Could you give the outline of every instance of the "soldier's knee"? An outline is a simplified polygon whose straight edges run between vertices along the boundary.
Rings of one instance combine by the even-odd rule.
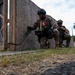
[[[71,36],[69,35],[70,40],[71,38]]]
[[[58,29],[55,29],[52,31],[57,32],[58,32]]]
[[[56,29],[54,29],[54,34],[57,36],[59,36],[59,31]]]
[[[69,35],[65,35],[65,39],[69,39],[70,41],[71,37],[70,35]]]
[[[59,33],[58,29],[56,29],[52,30],[56,33]]]

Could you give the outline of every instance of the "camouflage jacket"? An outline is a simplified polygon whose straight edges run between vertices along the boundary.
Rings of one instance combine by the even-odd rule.
[[[52,25],[51,20],[47,17],[46,16],[44,20],[42,20],[42,31],[43,30],[47,30],[52,27]],[[41,20],[37,20],[34,24],[32,28],[34,30],[38,28],[39,31],[40,29],[40,22]]]
[[[61,35],[62,34],[69,34],[69,30],[64,26],[59,27],[58,25],[58,29]]]

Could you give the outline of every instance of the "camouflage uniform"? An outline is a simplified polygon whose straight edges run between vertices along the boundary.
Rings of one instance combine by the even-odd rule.
[[[34,31],[37,27],[38,29],[37,30],[39,31],[35,31],[35,33],[38,37],[38,40],[40,44],[40,48],[49,48],[50,44],[50,42],[48,40],[52,38],[56,39],[55,40],[55,45],[56,47],[59,46],[59,33],[57,29],[55,28],[53,28],[53,26],[51,22],[52,20],[51,21],[48,17],[44,17],[46,18],[42,20],[37,20],[37,22],[35,22],[32,28]],[[42,24],[42,28],[40,30],[40,23]],[[42,22],[43,23],[41,23],[41,22]]]
[[[69,47],[71,37],[69,33],[69,32],[68,28],[67,30],[65,26],[60,26],[62,27],[58,26],[58,29],[60,34],[60,38],[59,42],[60,40],[59,45],[61,48],[63,44],[63,40],[66,40],[66,47]]]

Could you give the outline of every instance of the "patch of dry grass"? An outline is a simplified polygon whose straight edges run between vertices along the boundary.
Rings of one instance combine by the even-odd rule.
[[[46,49],[42,50],[38,50],[27,53],[20,54],[16,55],[5,56],[1,56],[0,59],[0,66],[6,67],[10,65],[14,65],[17,66],[22,64],[26,64],[33,63],[35,61],[40,61],[42,59],[49,58],[52,56],[50,55],[57,54],[75,54],[75,48],[61,48],[60,50],[50,49],[44,50]]]

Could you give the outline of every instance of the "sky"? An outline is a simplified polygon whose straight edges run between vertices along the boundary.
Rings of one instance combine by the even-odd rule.
[[[53,17],[54,19],[59,20],[59,19],[63,20],[63,25],[65,25],[67,29],[69,29],[71,35],[75,35],[75,29],[73,29],[73,27],[75,24],[74,25],[75,21],[75,0],[30,0],[32,1],[38,6],[41,8],[45,9],[47,14]]]

